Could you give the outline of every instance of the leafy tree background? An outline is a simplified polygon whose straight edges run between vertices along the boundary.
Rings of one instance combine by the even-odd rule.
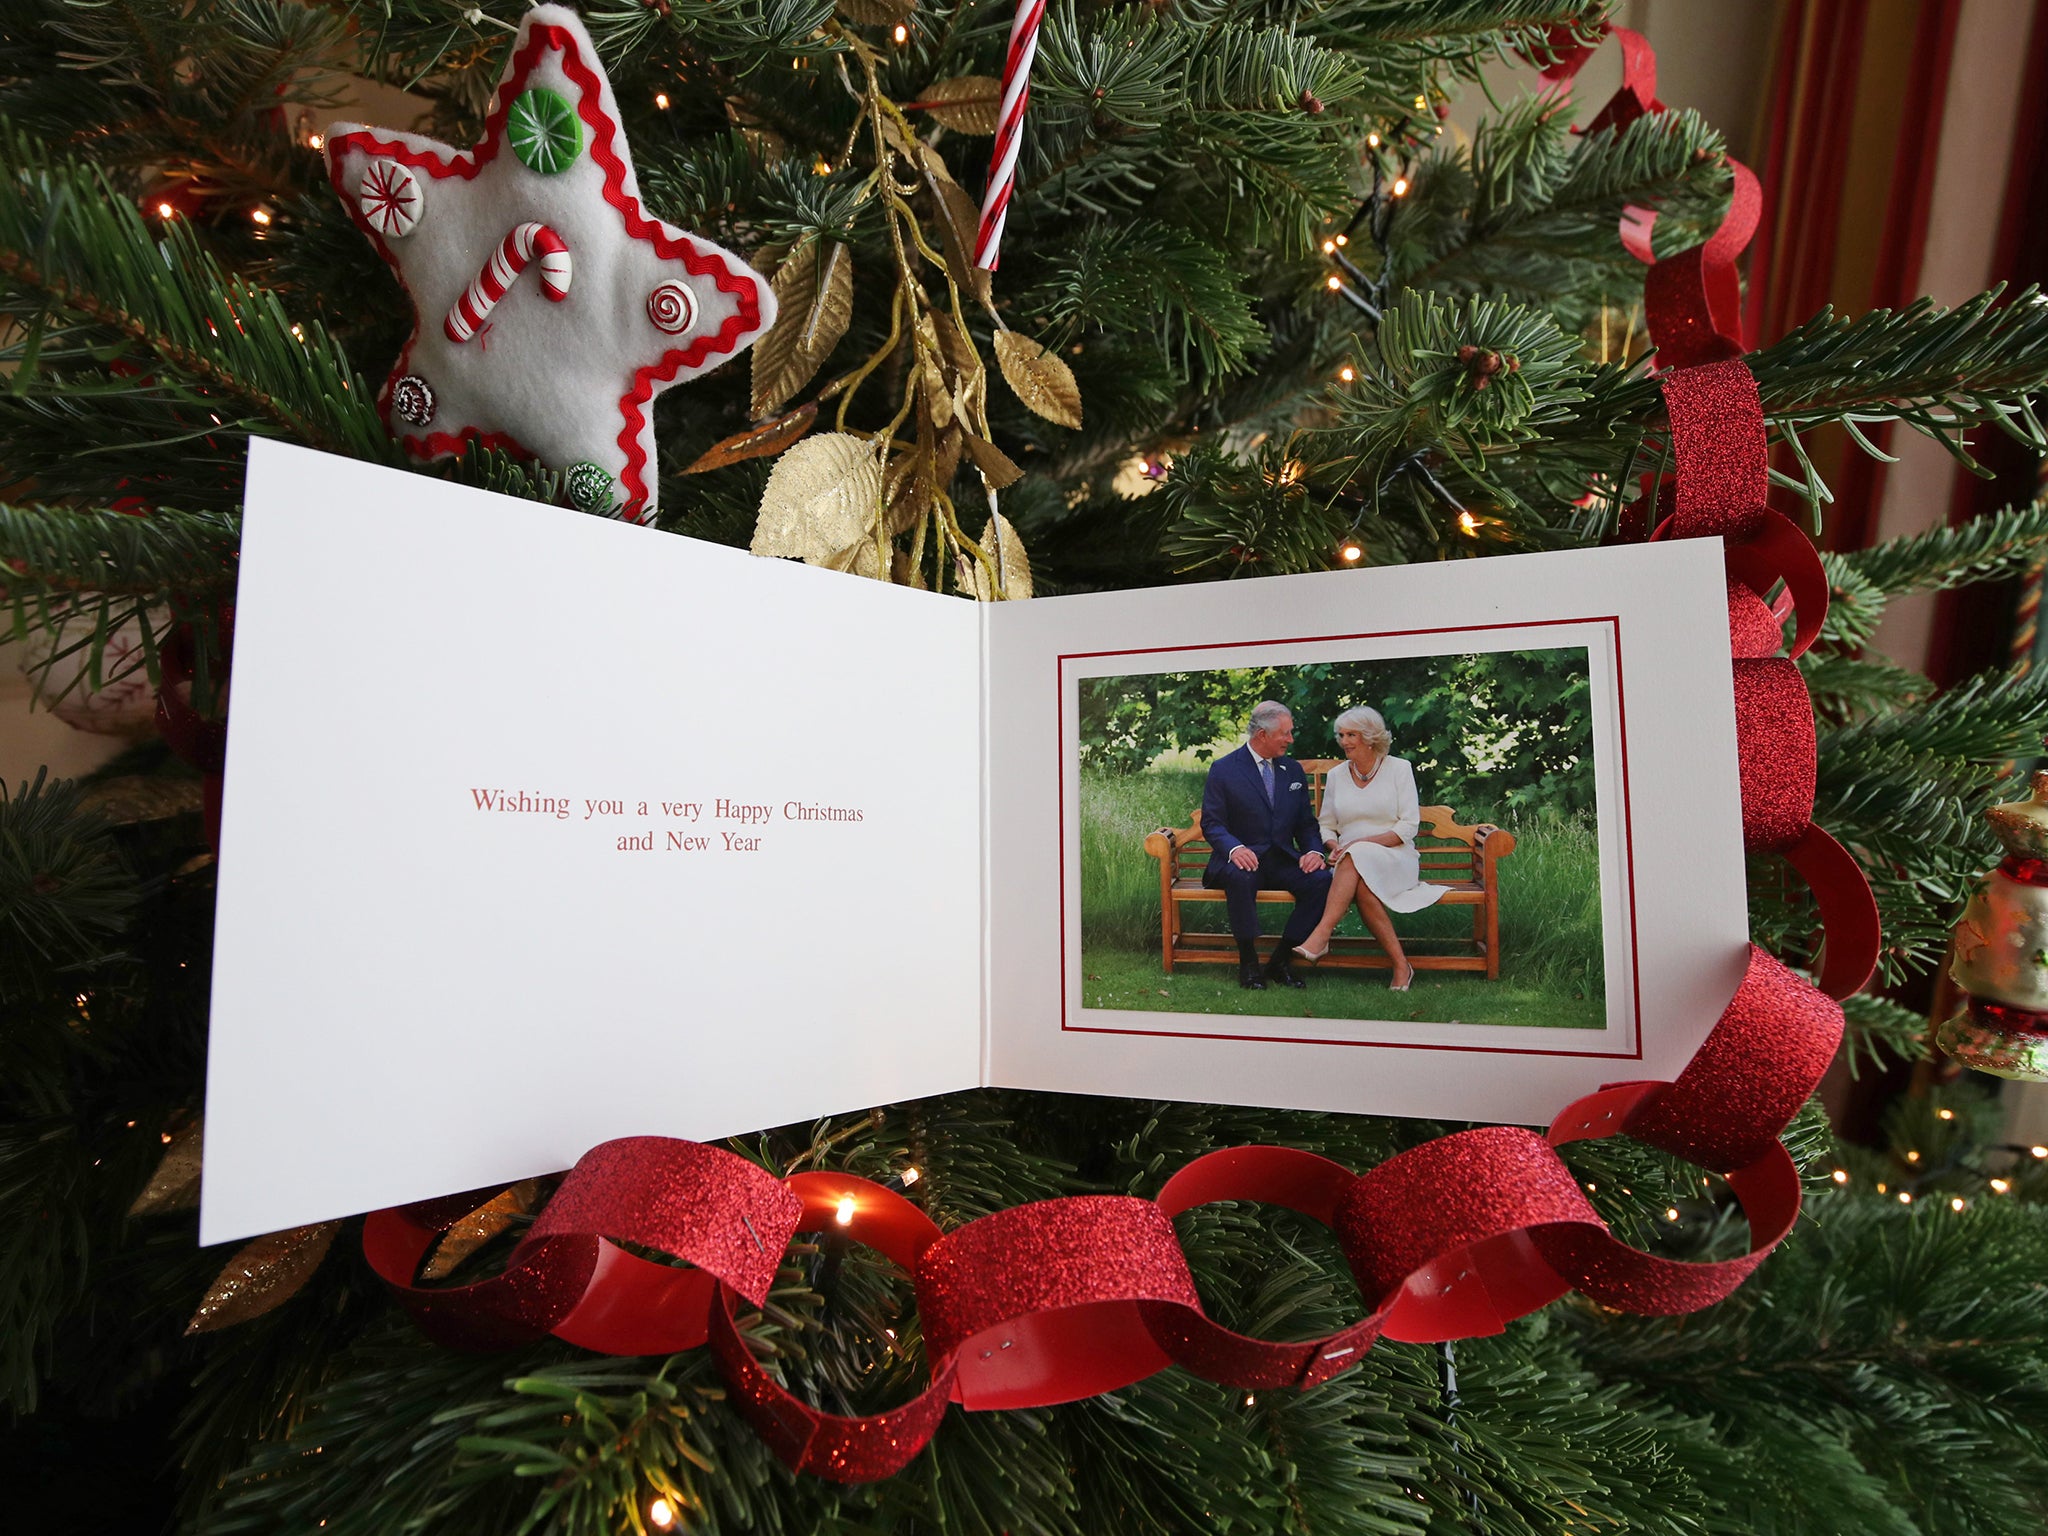
[[[1489,815],[1541,807],[1568,813],[1594,810],[1588,663],[1584,647],[1087,678],[1078,685],[1082,765],[1114,773],[1137,773],[1166,753],[1187,752],[1202,760],[1242,737],[1250,709],[1263,698],[1278,699],[1295,712],[1295,756],[1336,756],[1333,721],[1347,707],[1370,704],[1387,719],[1395,753],[1413,764],[1424,801]]]

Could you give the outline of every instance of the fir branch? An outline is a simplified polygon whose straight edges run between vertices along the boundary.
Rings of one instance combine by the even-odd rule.
[[[1943,444],[1966,468],[1978,469],[1964,435],[1973,428],[1991,424],[2036,450],[2048,450],[2048,442],[2027,398],[2048,383],[2048,300],[2034,288],[2001,305],[2002,288],[1993,290],[1946,311],[1923,298],[1900,310],[1875,310],[1849,321],[1827,310],[1745,359],[1757,379],[1767,422],[1788,437],[1825,422],[1857,426],[1896,419]]]
[[[1550,54],[1552,29],[1562,28],[1586,44],[1599,41],[1597,25],[1611,9],[1607,0],[1332,0],[1314,8],[1304,20],[1305,27],[1320,38],[1384,58],[1392,50],[1407,48],[1428,59],[1455,63],[1522,50],[1547,61]]]
[[[1882,620],[1887,598],[1845,555],[1823,550],[1820,557],[1830,588],[1829,610],[1821,628],[1820,641],[1829,646],[1851,649],[1861,646],[1874,636]]]
[[[1842,564],[1887,597],[1913,592],[1947,590],[1976,583],[2009,579],[2032,572],[2048,557],[2048,501],[2037,501],[1977,517],[1956,527],[1940,526],[1918,535],[1895,539],[1839,557]]]
[[[1860,1078],[1866,1067],[1881,1071],[1898,1061],[1916,1059],[1927,1052],[1929,1020],[1920,1013],[1873,993],[1859,993],[1842,1001],[1847,1028],[1844,1049],[1852,1076]]]
[[[1842,763],[1899,748],[1942,758],[1996,766],[2039,749],[2043,728],[2048,726],[2048,674],[1985,672],[1943,692],[1916,709],[1856,722],[1822,735],[1824,754]]]
[[[20,605],[31,593],[52,597],[98,594],[161,602],[176,594],[193,597],[224,596],[234,590],[240,518],[221,512],[186,512],[164,507],[137,514],[101,508],[0,504],[0,595]]]
[[[1237,282],[1237,274],[1223,251],[1192,233],[1145,219],[1106,229],[1090,226],[1072,248],[1055,254],[1036,283],[1016,300],[1019,312],[1032,317],[1049,345],[1063,346],[1083,327],[1106,331],[1147,331],[1182,382],[1200,374],[1205,380],[1242,369],[1266,337]]]
[[[1811,650],[1798,660],[1817,716],[1825,723],[1840,724],[1912,702],[1932,691],[1932,685],[1925,677],[1882,660]]]
[[[79,5],[49,0],[24,0],[0,26],[0,50],[9,78],[0,87],[0,112],[48,146],[78,149],[130,193],[186,190],[202,201],[230,202],[237,222],[253,201],[299,194],[321,179],[320,163],[279,126],[285,114],[330,106],[334,98],[324,82],[343,57],[343,31],[335,16],[284,0],[140,0],[136,3]]]
[[[80,1154],[73,1122],[61,1104],[43,1106],[38,1114],[29,1104],[15,1100],[0,1127],[0,1216],[19,1237],[0,1246],[0,1401],[17,1414],[34,1411],[61,1319],[85,1286],[87,1267],[93,1251],[86,1159]]]
[[[1480,125],[1469,149],[1444,146],[1418,167],[1391,233],[1395,277],[1404,285],[1554,304],[1592,283],[1638,288],[1640,269],[1621,243],[1617,228],[1624,209],[1632,205],[1663,209],[1657,228],[1662,244],[1683,246],[1699,239],[1701,225],[1725,204],[1730,184],[1721,137],[1695,113],[1676,111],[1643,116],[1623,128],[1574,136],[1569,114],[1553,96],[1531,95]]]
[[[0,782],[0,963],[0,975],[10,979],[5,992],[17,996],[44,984],[58,971],[80,967],[107,954],[107,940],[124,926],[138,897],[136,886],[105,839],[102,819],[81,809],[78,785],[68,780],[48,781],[40,769],[34,781],[17,786],[12,794]]]
[[[181,221],[170,221],[161,239],[153,238],[139,214],[94,168],[47,155],[22,132],[0,123],[11,169],[0,183],[0,292],[10,313],[27,327],[81,326],[122,346],[148,370],[165,370],[239,417],[243,429],[373,461],[396,462],[397,452],[374,411],[372,396],[341,350],[314,324],[295,326],[274,295],[224,274]],[[17,371],[17,392],[35,382]]]

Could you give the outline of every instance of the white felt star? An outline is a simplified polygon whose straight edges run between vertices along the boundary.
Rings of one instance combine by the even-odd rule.
[[[621,505],[628,519],[651,519],[656,500],[652,396],[733,357],[773,321],[776,305],[768,284],[732,253],[648,216],[643,210],[612,90],[586,31],[571,10],[541,5],[524,18],[479,144],[465,152],[413,134],[342,123],[332,125],[324,146],[332,183],[358,224],[397,273],[414,304],[415,327],[379,399],[387,422],[410,454],[427,459],[456,454],[471,440],[499,446],[567,472],[571,498],[591,511]]]

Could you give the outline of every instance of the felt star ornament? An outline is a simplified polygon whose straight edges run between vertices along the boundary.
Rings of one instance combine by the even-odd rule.
[[[324,146],[330,178],[352,216],[397,274],[414,305],[415,326],[379,399],[387,424],[410,454],[426,460],[457,454],[473,440],[534,458],[565,474],[570,499],[582,509],[651,520],[656,503],[652,398],[736,355],[774,320],[776,304],[768,283],[730,252],[648,216],[642,208],[615,97],[581,21],[563,6],[540,6],[524,17],[479,143],[465,152],[414,134],[343,123],[332,124]]]

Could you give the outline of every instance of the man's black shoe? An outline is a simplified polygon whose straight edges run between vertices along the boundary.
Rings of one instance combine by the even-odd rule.
[[[1266,980],[1257,965],[1240,965],[1240,987],[1249,990],[1266,990]]]
[[[1266,964],[1264,974],[1278,984],[1297,989],[1305,989],[1306,984],[1294,971],[1284,951]]]

